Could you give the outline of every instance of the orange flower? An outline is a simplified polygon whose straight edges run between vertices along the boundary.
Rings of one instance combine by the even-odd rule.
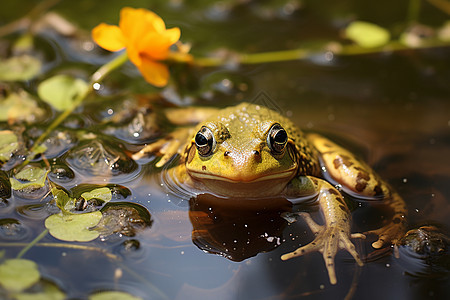
[[[132,63],[139,69],[146,81],[161,88],[167,84],[169,77],[169,71],[167,66],[159,61],[167,59],[170,51],[170,47],[180,39],[180,29],[176,27],[167,30],[164,22],[159,16],[152,12],[144,9],[137,9],[126,7],[121,9],[120,16],[119,26],[102,23],[95,27],[92,31],[92,39],[101,47],[110,51],[118,51],[126,48],[128,56]]]

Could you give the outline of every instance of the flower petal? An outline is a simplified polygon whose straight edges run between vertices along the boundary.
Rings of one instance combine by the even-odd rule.
[[[122,32],[118,26],[105,24],[106,23],[101,23],[92,30],[91,34],[94,41],[101,47],[107,50],[115,52],[125,48],[126,45],[124,36],[123,36]]]
[[[153,61],[149,59],[142,59],[142,63],[138,68],[142,74],[145,80],[151,84],[157,87],[164,87],[168,82],[169,76],[169,72],[168,68],[165,64]]]
[[[148,33],[153,32],[165,31],[165,25],[163,20],[159,16],[152,12],[145,9],[136,9],[129,7],[125,7],[121,9],[119,26],[126,37],[131,44],[135,43]]]
[[[136,45],[141,56],[145,56],[150,58],[154,60],[163,60],[167,58],[170,48],[173,44],[179,40],[180,36],[180,28],[173,28],[160,33],[149,33],[140,40]]]

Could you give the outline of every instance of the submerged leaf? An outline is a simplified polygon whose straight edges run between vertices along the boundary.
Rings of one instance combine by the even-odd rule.
[[[33,188],[39,188],[44,186],[49,171],[38,167],[32,166],[27,166],[13,177],[15,178],[10,178],[11,184],[12,189],[17,190],[22,190],[30,187]]]
[[[10,159],[12,154],[17,150],[18,145],[19,145],[17,136],[11,131],[9,130],[2,130],[4,131],[0,131],[0,160],[1,162],[5,162],[9,160]]]
[[[39,281],[40,278],[40,274],[36,263],[30,260],[22,259],[6,259],[0,266],[0,284],[7,290],[11,292],[19,292],[24,290],[30,287]]]
[[[24,54],[26,55],[16,56],[0,61],[0,80],[7,81],[24,81],[29,80],[36,76],[40,71],[42,66],[42,62],[38,59],[32,56]]]
[[[101,291],[103,292],[98,292],[93,294],[89,296],[88,300],[142,300],[142,298],[134,296],[125,292],[119,291]]]
[[[374,24],[366,22],[358,21],[354,21],[346,28],[345,32],[346,36],[360,46],[365,48],[369,48],[380,47],[388,43],[390,39],[390,33],[386,29]]]
[[[98,224],[102,217],[101,211],[96,211],[94,212],[79,214],[64,214],[60,213],[49,216],[45,221],[45,226],[49,231],[52,236],[58,239],[66,241],[74,241],[85,242],[93,240],[99,236],[99,232],[90,229]]]
[[[57,110],[62,111],[73,107],[74,102],[80,94],[84,94],[88,89],[88,85],[85,81],[66,75],[57,75],[42,82],[38,87],[38,94],[40,98],[49,104]]]
[[[0,121],[4,121],[10,123],[15,123],[19,122],[24,121],[28,123],[32,123],[39,119],[43,117],[45,112],[44,109],[40,108],[35,100],[27,93],[23,91],[19,93],[13,93],[9,94],[6,98],[0,98]]]

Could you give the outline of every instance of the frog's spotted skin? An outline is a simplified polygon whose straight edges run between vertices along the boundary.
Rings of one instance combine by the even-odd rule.
[[[371,169],[367,164],[355,157],[352,153],[329,140],[317,134],[310,134],[307,138],[319,153],[328,173],[329,173],[333,180],[350,190],[349,193],[358,198],[366,199],[382,200],[392,208],[393,212],[393,216],[391,222],[385,226],[379,229],[367,232],[375,234],[380,238],[371,245],[375,248],[377,248],[394,243],[403,235],[406,225],[407,208],[402,198],[395,192],[382,180]]]
[[[166,173],[176,184],[184,186],[194,194],[207,191],[222,197],[230,197],[257,198],[275,196],[283,196],[289,199],[296,199],[316,196],[324,219],[324,225],[318,225],[305,213],[301,214],[316,236],[312,242],[292,252],[281,256],[285,260],[317,250],[323,254],[331,284],[337,283],[334,264],[334,257],[339,249],[345,249],[352,255],[358,264],[363,265],[350,238],[365,238],[362,233],[350,234],[351,215],[342,195],[328,180],[341,185],[353,196],[365,199],[383,200],[394,210],[394,217],[385,227],[369,232],[379,235],[379,240],[372,244],[376,249],[400,238],[405,230],[406,207],[400,196],[394,192],[372,171],[370,167],[356,158],[353,154],[325,138],[315,134],[305,135],[288,119],[274,111],[264,107],[247,103],[243,103],[237,106],[215,111],[208,110],[208,116],[202,119],[195,128],[181,128],[164,139],[146,147],[133,157],[137,159],[148,152],[163,156],[157,166],[162,166],[176,153],[182,154],[181,164]],[[326,174],[329,178],[323,176],[322,167],[326,169]],[[185,135],[189,132],[193,132],[190,137]],[[178,146],[185,144],[184,150]]]

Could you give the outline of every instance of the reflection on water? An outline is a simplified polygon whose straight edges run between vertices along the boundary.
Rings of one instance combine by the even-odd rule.
[[[270,251],[282,244],[282,233],[287,224],[286,220],[282,218],[282,213],[291,211],[291,203],[285,199],[266,199],[256,200],[234,199],[227,199],[219,198],[209,194],[201,194],[196,197],[191,198],[190,203],[189,217],[193,227],[192,234],[193,243],[203,251],[220,255],[234,261],[241,261],[262,252]]]

